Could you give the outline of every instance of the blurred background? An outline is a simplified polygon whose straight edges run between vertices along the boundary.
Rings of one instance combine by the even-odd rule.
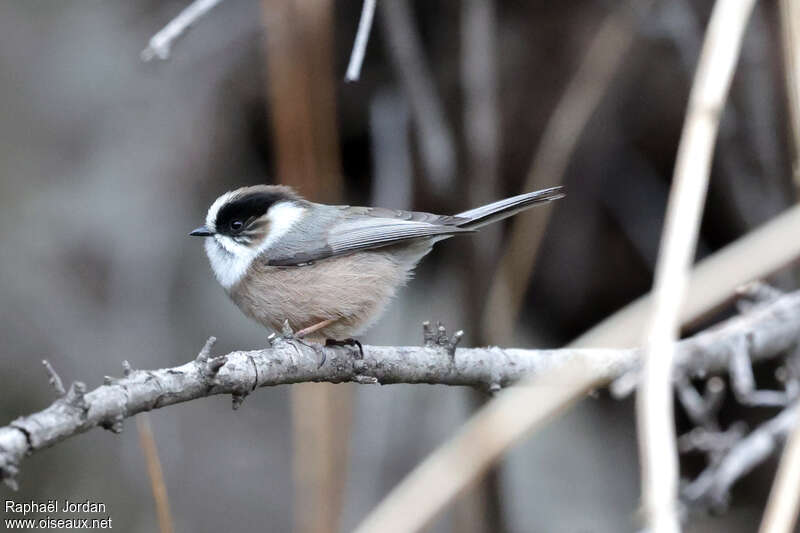
[[[558,347],[650,288],[672,168],[690,85],[712,2],[705,0],[522,2],[479,0],[412,2],[380,0],[360,82],[343,82],[362,3],[324,0],[242,0],[222,2],[176,43],[169,61],[142,62],[139,55],[149,38],[187,6],[186,1],[68,1],[8,0],[0,3],[0,358],[1,423],[47,406],[53,399],[40,359],[48,358],[64,379],[99,386],[103,375],[120,375],[123,359],[140,369],[174,366],[193,358],[210,334],[219,338],[215,353],[264,347],[268,332],[241,315],[213,278],[200,242],[187,237],[215,197],[229,189],[256,183],[288,183],[312,200],[453,213],[508,195],[564,183],[568,196],[510,225],[488,228],[476,239],[453,239],[437,247],[377,326],[361,340],[375,344],[420,344],[422,319],[465,330],[464,346],[485,343],[524,347]],[[430,386],[306,386],[259,389],[234,413],[227,397],[210,398],[150,413],[177,531],[288,531],[316,515],[330,531],[349,530],[417,463],[452,433],[487,396],[471,390]],[[430,528],[435,532],[630,531],[639,526],[637,453],[632,401],[617,402],[600,393],[516,448],[486,480]],[[698,257],[716,251],[795,202],[777,2],[761,2],[751,20],[719,137]],[[18,495],[2,487],[3,498],[105,501],[118,530],[149,533],[158,529],[147,470],[132,420],[120,436],[95,429],[25,461]],[[760,518],[772,475],[773,464],[751,474],[734,490],[732,508],[724,517],[693,517],[688,531],[753,531]],[[292,465],[306,466],[313,476],[294,485]],[[783,271],[772,281],[786,289],[795,285],[793,273]],[[318,453],[328,458],[318,472],[304,457]],[[684,461],[686,476],[703,465]]]

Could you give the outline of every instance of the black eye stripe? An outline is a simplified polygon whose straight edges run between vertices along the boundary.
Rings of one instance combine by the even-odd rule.
[[[224,205],[218,212],[215,223],[215,227],[221,232],[235,232],[240,231],[245,228],[254,220],[264,215],[272,205],[281,201],[285,201],[289,199],[285,193],[279,192],[258,192],[245,195]]]

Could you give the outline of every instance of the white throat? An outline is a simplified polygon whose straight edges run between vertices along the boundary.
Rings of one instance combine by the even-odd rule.
[[[215,276],[223,287],[229,291],[244,277],[253,261],[264,252],[268,250],[296,224],[305,214],[306,208],[297,205],[289,202],[281,202],[272,206],[268,211],[266,216],[269,221],[269,233],[259,246],[249,246],[238,242],[229,236],[218,234],[205,238],[205,249]]]

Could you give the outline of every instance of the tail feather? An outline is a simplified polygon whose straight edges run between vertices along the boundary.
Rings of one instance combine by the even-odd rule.
[[[501,200],[457,214],[456,217],[469,219],[458,226],[467,229],[475,229],[509,217],[538,204],[561,198],[565,196],[562,185],[523,194]]]

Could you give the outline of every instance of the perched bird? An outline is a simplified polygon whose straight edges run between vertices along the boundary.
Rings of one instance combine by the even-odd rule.
[[[231,298],[244,313],[263,325],[278,331],[287,320],[297,337],[339,340],[359,335],[376,321],[398,289],[407,281],[416,265],[438,241],[461,234],[474,232],[477,228],[508,217],[535,205],[563,197],[562,187],[555,187],[512,197],[451,216],[381,208],[324,205],[305,200],[286,186],[258,185],[242,188],[223,194],[209,208],[204,226],[194,230],[189,235],[205,237],[205,249],[215,276]]]

